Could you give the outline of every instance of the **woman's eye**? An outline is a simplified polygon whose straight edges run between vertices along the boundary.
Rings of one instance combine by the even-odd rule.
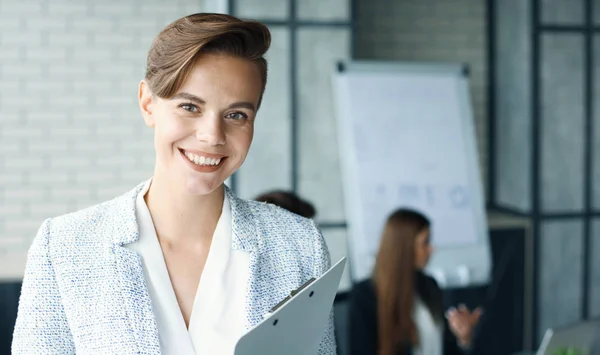
[[[178,107],[180,107],[185,110],[189,112],[195,113],[199,111],[197,107],[193,104],[189,104],[189,103],[187,104],[182,104]]]
[[[237,120],[244,120],[248,118],[248,117],[245,113],[241,112],[233,112],[226,115],[226,118]]]

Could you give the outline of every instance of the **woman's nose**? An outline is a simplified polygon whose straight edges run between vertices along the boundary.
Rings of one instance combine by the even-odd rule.
[[[196,127],[196,131],[195,135],[197,140],[205,143],[209,145],[221,145],[225,144],[225,126],[222,118],[218,115],[214,114],[209,114],[211,115],[206,115],[200,119]]]

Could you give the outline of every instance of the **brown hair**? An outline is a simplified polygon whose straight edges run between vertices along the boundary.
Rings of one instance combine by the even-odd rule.
[[[430,226],[429,220],[421,214],[415,211],[407,209],[397,209],[388,218],[382,236],[374,270],[374,279],[377,297],[378,321],[378,355],[404,354],[405,348],[418,343],[418,335],[415,323],[413,318],[414,294],[417,293],[428,307],[433,316],[439,320],[442,311],[441,296],[433,292],[425,276],[421,273],[415,270],[415,241],[418,234]]]
[[[314,206],[291,192],[281,191],[272,191],[260,195],[254,199],[257,201],[264,202],[273,204],[306,218],[313,218],[316,212]]]
[[[246,59],[255,62],[260,72],[263,85],[259,102],[259,107],[267,80],[267,62],[263,57],[270,45],[271,37],[269,30],[264,24],[254,21],[242,20],[226,14],[196,13],[179,19],[168,25],[154,40],[148,54],[145,79],[148,83],[152,93],[162,98],[169,98],[176,94],[183,84],[197,57],[203,53],[224,54]]]

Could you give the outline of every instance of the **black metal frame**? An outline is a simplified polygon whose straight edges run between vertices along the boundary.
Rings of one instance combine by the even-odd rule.
[[[593,203],[592,199],[593,189],[592,183],[593,163],[593,148],[594,116],[593,98],[594,78],[594,69],[593,65],[594,55],[593,38],[594,34],[593,21],[593,4],[592,0],[585,0],[585,42],[584,49],[585,53],[584,66],[584,76],[585,84],[584,93],[585,97],[584,154],[584,183],[585,187],[584,194],[584,202],[586,214],[584,221],[583,249],[582,290],[582,299],[581,318],[586,320],[591,317],[590,310],[590,301],[589,297],[590,289],[592,236],[592,219]]]
[[[539,290],[538,284],[539,276],[539,247],[541,222],[539,218],[540,208],[540,190],[539,186],[541,165],[540,132],[541,127],[539,114],[540,98],[540,62],[540,39],[539,26],[540,22],[539,5],[539,0],[532,0],[531,13],[531,34],[532,38],[531,42],[532,46],[531,59],[532,66],[531,75],[531,86],[532,94],[531,117],[532,121],[531,132],[532,156],[531,191],[532,214],[533,219],[532,223],[533,253],[533,273],[532,298],[533,302],[531,335],[533,344],[538,344],[538,332],[539,314],[538,310]]]
[[[487,57],[487,79],[488,83],[487,88],[488,101],[487,113],[488,123],[487,142],[488,154],[487,171],[488,185],[487,204],[490,205],[496,201],[496,193],[495,189],[496,183],[495,161],[496,153],[496,144],[495,127],[496,123],[495,116],[496,109],[495,100],[495,84],[496,80],[495,65],[496,61],[495,40],[495,32],[496,26],[494,6],[494,0],[488,0],[487,3],[486,15],[487,25],[486,29],[487,43],[486,53]]]
[[[289,40],[290,46],[290,73],[289,71],[291,85],[290,96],[290,110],[289,115],[291,122],[291,136],[290,143],[291,165],[291,174],[290,179],[292,192],[298,193],[300,141],[299,140],[298,117],[298,93],[297,52],[298,48],[297,37],[297,30],[300,28],[320,27],[339,28],[348,27],[351,32],[351,46],[350,51],[352,56],[354,56],[355,46],[355,32],[354,19],[356,7],[356,0],[349,0],[349,21],[315,21],[297,20],[296,5],[298,0],[289,0],[289,12],[287,20],[260,19],[255,19],[269,26],[286,26],[289,30],[290,36]],[[322,221],[318,223],[321,229],[346,229],[346,221]],[[229,13],[237,17],[235,2],[237,0],[228,0]],[[231,178],[231,190],[237,191],[237,174],[233,174]]]
[[[582,26],[566,25],[551,25],[542,23],[540,16],[540,0],[531,0],[531,25],[530,30],[532,51],[531,56],[531,91],[532,95],[531,116],[532,121],[531,142],[532,157],[531,192],[532,209],[529,214],[496,204],[496,137],[495,128],[497,123],[495,105],[495,38],[496,24],[494,10],[494,5],[497,0],[488,0],[488,117],[489,121],[488,142],[489,155],[488,168],[489,206],[494,209],[520,216],[530,217],[532,222],[533,250],[533,292],[534,308],[532,312],[532,327],[531,332],[534,344],[538,343],[537,329],[539,324],[539,315],[537,304],[539,297],[539,270],[538,266],[540,254],[541,227],[543,222],[554,220],[578,219],[583,221],[582,300],[580,316],[583,321],[590,318],[589,305],[592,230],[591,225],[593,218],[600,217],[600,211],[594,210],[592,203],[593,142],[593,131],[594,125],[593,114],[594,72],[593,63],[594,57],[593,36],[600,32],[600,27],[595,27],[593,21],[592,0],[585,0],[585,22]],[[541,39],[544,34],[570,33],[583,35],[585,40],[584,49],[584,112],[585,118],[584,131],[584,209],[579,212],[564,212],[546,213],[542,211],[540,177],[542,152],[541,147],[541,132],[543,121],[541,115],[541,64],[543,60],[541,48]]]

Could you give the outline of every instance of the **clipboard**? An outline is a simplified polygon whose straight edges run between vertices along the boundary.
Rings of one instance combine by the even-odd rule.
[[[251,329],[239,339],[235,347],[234,355],[310,355],[316,355],[327,325],[335,296],[337,292],[346,261],[345,256],[319,278],[309,280],[272,308],[263,321]]]

